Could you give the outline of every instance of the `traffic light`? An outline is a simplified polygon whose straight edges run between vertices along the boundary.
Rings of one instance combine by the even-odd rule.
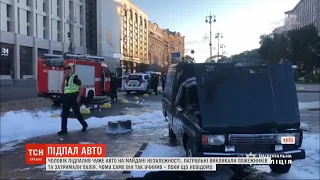
[[[69,31],[67,34],[68,38],[72,37],[71,36],[71,33]]]

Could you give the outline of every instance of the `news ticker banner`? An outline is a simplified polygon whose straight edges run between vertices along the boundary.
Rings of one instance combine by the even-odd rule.
[[[26,164],[46,164],[46,170],[51,171],[129,171],[184,171],[188,170],[193,171],[215,171],[218,164],[250,164],[248,165],[257,164],[292,164],[291,158],[286,155],[278,155],[274,156],[264,155],[259,155],[257,158],[256,155],[251,153],[246,156],[248,157],[227,157],[221,158],[217,157],[213,158],[209,157],[204,158],[196,157],[191,158],[183,157],[177,157],[173,158],[163,157],[107,157],[106,148],[106,144],[26,144]],[[288,160],[274,160],[271,158],[288,158]]]
[[[46,170],[49,171],[216,171],[216,165],[220,165],[227,164],[229,165],[234,164],[240,165],[241,164],[255,164],[264,165],[271,164],[271,157],[237,157],[215,158],[206,158],[194,157],[190,158],[184,157],[177,157],[173,158],[163,157],[137,157],[131,158],[127,157],[93,158],[67,158],[48,157],[46,160]]]

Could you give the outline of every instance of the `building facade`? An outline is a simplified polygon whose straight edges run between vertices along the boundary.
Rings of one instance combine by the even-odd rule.
[[[87,52],[86,47],[85,7],[86,3],[82,0],[13,0],[1,0],[0,3],[0,39],[1,59],[0,64],[1,68],[0,75],[0,79],[36,79],[37,75],[36,67],[37,65],[37,58],[46,53],[61,54],[70,50],[75,53],[79,53],[83,54]],[[67,37],[70,32],[71,37]]]
[[[121,59],[121,66],[126,72],[131,73],[135,72],[139,69],[145,69],[149,66],[148,55],[148,15],[135,5],[129,0],[118,1],[121,3],[120,15],[121,13],[121,35],[120,42],[121,46],[120,51],[122,56]]]
[[[99,22],[97,26],[97,54],[106,58],[106,63],[112,71],[116,68],[120,66],[120,61],[121,55],[120,49],[121,27],[121,3],[116,0],[97,0],[97,22]]]
[[[318,0],[300,0],[298,3],[292,10],[285,12],[285,25],[284,30],[289,30],[296,29],[312,24],[314,24],[320,35],[320,1]]]
[[[171,62],[171,54],[174,53],[180,52],[182,58],[184,55],[185,47],[184,40],[184,36],[183,36],[178,32],[173,32],[168,29],[161,29],[157,24],[150,21],[148,23],[149,34],[149,38],[148,42],[149,50],[148,52],[149,56],[149,61],[151,65],[151,69],[157,70],[161,70],[163,67],[167,67]]]

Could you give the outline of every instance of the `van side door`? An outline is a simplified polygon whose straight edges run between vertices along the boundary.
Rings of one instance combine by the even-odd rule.
[[[166,118],[169,122],[169,124],[172,120],[172,116],[174,105],[174,103],[175,97],[173,97],[175,93],[173,92],[174,90],[175,85],[174,84],[176,76],[176,70],[173,68],[169,68],[165,84],[165,86],[163,94],[162,104],[164,115],[165,113]]]
[[[181,140],[182,140],[182,136],[184,131],[183,128],[184,127],[183,124],[184,113],[186,108],[185,106],[186,102],[186,88],[182,86],[180,86],[175,100],[173,111],[173,118],[172,129],[177,137]]]

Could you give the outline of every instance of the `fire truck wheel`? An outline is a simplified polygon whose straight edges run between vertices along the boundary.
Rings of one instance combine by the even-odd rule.
[[[62,100],[60,99],[55,99],[53,100],[52,101],[54,106],[60,106],[62,104]]]

